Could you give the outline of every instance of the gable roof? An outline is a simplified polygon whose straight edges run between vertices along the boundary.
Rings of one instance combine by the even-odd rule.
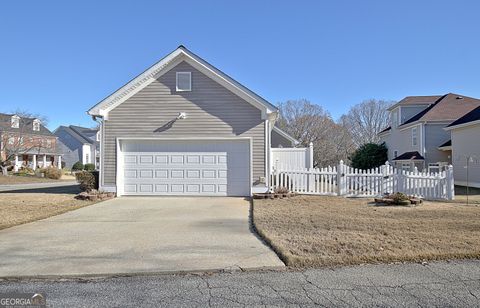
[[[449,122],[454,121],[480,106],[480,101],[479,99],[463,96],[456,94],[450,93],[440,97],[440,98],[431,105],[402,124],[398,127],[403,127],[414,122],[420,121],[445,122]]]
[[[95,136],[98,131],[98,129],[94,129],[77,126],[69,125],[71,126],[61,126],[57,128],[54,132],[56,135],[56,132],[60,129],[62,129],[77,140],[78,141],[83,144],[97,144],[96,138],[92,139],[88,136]]]
[[[438,146],[438,148],[439,150],[444,151],[448,151],[452,149],[452,143],[451,139]]]
[[[129,98],[181,62],[185,61],[223,86],[254,106],[261,110],[264,117],[268,114],[277,112],[277,108],[266,100],[252,91],[245,87],[229,76],[216,68],[180,44],[179,47],[113,93],[98,103],[87,111],[89,115],[107,118],[108,112]]]
[[[378,135],[381,134],[388,132],[391,130],[391,126],[388,126],[388,127],[379,132]]]
[[[97,129],[82,127],[73,125],[69,125],[70,129],[71,129],[90,142],[95,142],[96,138],[96,136],[99,130]]]
[[[424,160],[424,157],[417,151],[412,151],[410,152],[406,152],[397,157],[393,159],[394,161],[405,160]]]
[[[49,136],[54,137],[54,134],[48,130],[40,121],[40,131],[33,131],[33,122],[37,119],[33,118],[27,118],[18,116],[20,119],[19,124],[19,128],[15,128],[11,127],[11,118],[16,114],[8,114],[0,113],[0,131],[16,132],[20,132],[23,134],[27,134],[45,136]]]
[[[443,147],[447,147],[452,145],[452,141],[450,140],[449,140],[445,142],[439,146],[440,148]]]
[[[395,104],[388,108],[388,110],[392,110],[397,107],[400,106],[406,106],[423,105],[427,105],[435,103],[438,99],[442,97],[441,95],[435,95],[431,96],[408,96],[401,100]]]
[[[447,126],[447,128],[453,128],[461,125],[474,124],[473,122],[475,122],[480,121],[480,106],[473,110],[463,116]]]

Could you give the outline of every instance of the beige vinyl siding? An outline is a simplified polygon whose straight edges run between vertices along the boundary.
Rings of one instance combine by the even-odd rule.
[[[182,62],[176,66],[123,103],[110,111],[105,126],[103,177],[105,186],[115,185],[116,169],[116,137],[163,137],[167,138],[178,137],[230,137],[239,136],[252,138],[253,168],[253,182],[258,181],[259,177],[265,176],[265,122],[261,118],[261,111],[220,85],[185,62]],[[186,92],[176,92],[176,72],[192,72],[192,91]],[[176,121],[168,128],[168,123],[176,118],[179,112],[186,112],[187,118]]]
[[[451,131],[453,154],[452,152],[455,182],[459,185],[466,185],[467,181],[467,176],[466,161],[467,157],[473,157],[469,164],[469,172],[468,181],[470,186],[474,186],[480,188],[480,125],[473,125],[462,128],[458,128]]]
[[[437,148],[451,138],[450,132],[443,130],[448,125],[444,124],[425,124],[425,159],[426,167],[429,163],[446,162],[451,163],[450,151],[442,151]]]
[[[394,158],[394,151],[398,151],[398,156],[406,152],[417,151],[422,155],[421,143],[422,145],[422,130],[421,125],[416,125],[417,129],[417,146],[412,145],[412,127],[403,130],[392,128],[389,133],[381,140],[385,142],[388,149],[388,156],[390,163]]]

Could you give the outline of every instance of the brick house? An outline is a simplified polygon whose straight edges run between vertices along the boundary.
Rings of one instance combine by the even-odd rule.
[[[28,167],[35,170],[38,167],[47,167],[53,165],[61,168],[61,155],[57,149],[57,137],[44,126],[39,119],[21,117],[15,114],[6,114],[0,113],[0,153],[2,160],[7,160],[11,161],[15,171],[22,167]]]

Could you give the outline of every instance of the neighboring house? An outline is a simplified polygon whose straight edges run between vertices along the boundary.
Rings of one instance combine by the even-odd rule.
[[[406,170],[412,170],[415,166],[420,170],[427,169],[431,171],[438,171],[452,163],[452,151],[449,145],[451,139],[450,132],[443,129],[450,124],[476,108],[480,106],[480,100],[450,93],[442,96],[413,96],[407,97],[389,108],[391,121],[391,126],[379,133],[388,148],[388,155],[389,161],[399,168]]]
[[[9,158],[12,162],[15,171],[22,167],[28,167],[35,170],[38,167],[47,167],[53,165],[61,168],[61,154],[58,150],[57,143],[57,137],[50,132],[41,122],[39,119],[21,117],[15,114],[6,114],[0,113],[0,153],[2,160]]]
[[[452,151],[452,158],[455,183],[459,185],[467,186],[466,185],[480,188],[480,107],[478,107],[452,123],[444,129],[451,134],[451,140],[450,140],[442,146],[447,150]]]
[[[94,164],[95,168],[99,168],[99,161],[100,157],[99,148],[100,150],[99,143],[100,138],[99,133],[99,129],[93,129],[70,125],[71,126],[60,126],[53,132],[58,138],[61,143],[60,145],[65,163],[66,167],[71,168],[78,160],[84,164]]]
[[[267,192],[271,165],[271,141],[275,138],[275,146],[290,147],[296,141],[273,128],[279,112],[277,108],[205,61],[181,45],[174,51],[93,107],[88,112],[94,119],[102,118],[101,131],[100,188],[107,191],[113,191],[120,195],[185,195],[248,196],[255,192]]]

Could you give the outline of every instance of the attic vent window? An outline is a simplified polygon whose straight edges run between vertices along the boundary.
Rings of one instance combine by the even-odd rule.
[[[456,99],[460,99],[459,100],[464,98],[461,96],[457,96]]]
[[[33,123],[33,131],[40,131],[40,121],[38,120],[34,120]]]
[[[15,115],[11,117],[11,127],[14,128],[19,128],[20,120],[21,119],[17,116]]]
[[[185,91],[191,91],[191,72],[177,72],[176,75],[176,91],[180,92]]]

